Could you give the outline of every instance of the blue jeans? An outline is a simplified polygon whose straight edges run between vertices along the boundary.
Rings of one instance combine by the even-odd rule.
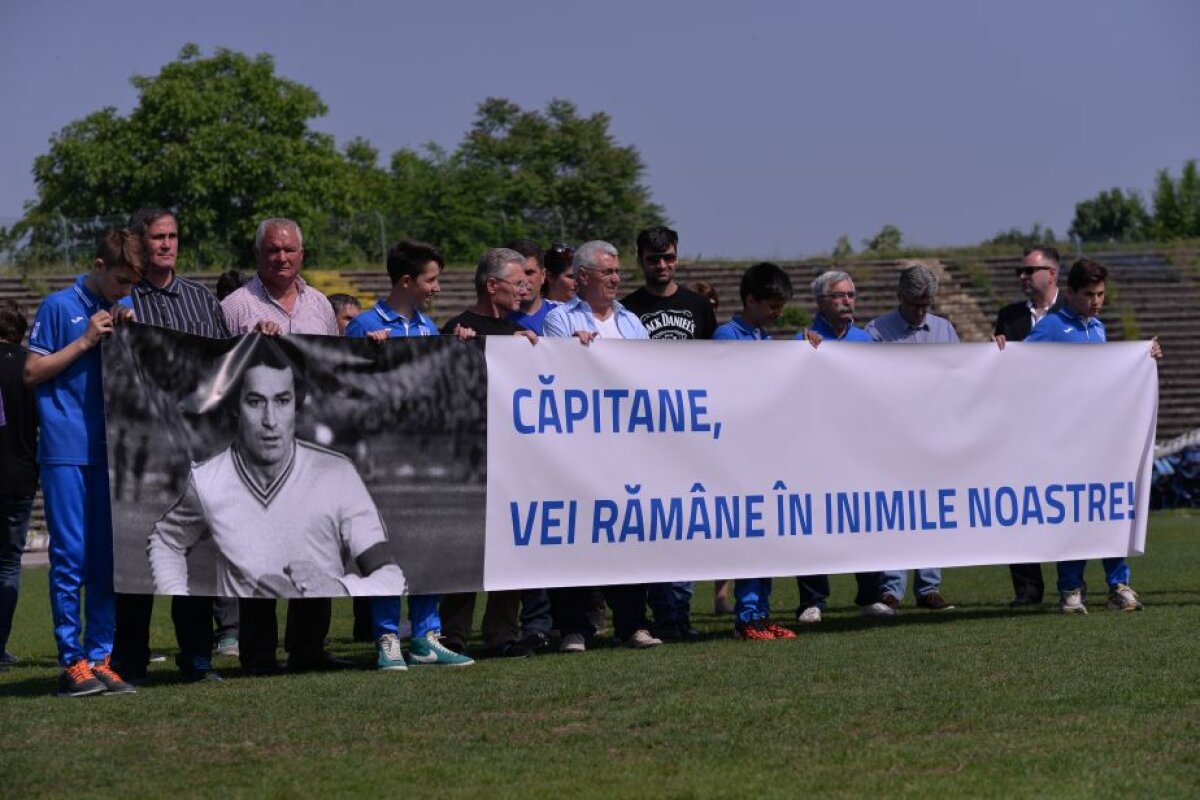
[[[936,568],[913,569],[914,580],[913,587],[915,596],[920,597],[940,590],[941,580],[941,568]],[[881,593],[890,593],[898,599],[903,599],[906,590],[907,580],[907,571],[886,571],[881,573]]]
[[[651,609],[656,624],[684,623],[690,622],[690,605],[694,590],[694,582],[676,582],[649,584],[647,592],[647,602]]]
[[[6,650],[18,597],[21,568],[21,560],[25,545],[27,531],[34,498],[30,496],[10,498],[0,498],[0,654]]]
[[[1082,588],[1084,583],[1085,560],[1057,562],[1057,587],[1059,592],[1064,592]],[[1129,584],[1130,578],[1130,569],[1125,557],[1103,558],[1102,563],[1109,588],[1115,588],[1117,584]]]
[[[440,631],[442,626],[438,608],[441,595],[408,595],[409,618],[412,626],[412,638],[424,638],[429,631]],[[400,609],[401,599],[397,596],[371,597],[371,612],[373,635],[376,640],[386,634],[399,634]]]
[[[550,597],[547,589],[527,589],[521,591],[521,607],[520,620],[522,637],[537,633],[547,637],[554,626]]]
[[[772,578],[759,578],[757,579],[736,579],[734,584],[735,610],[736,619],[741,623],[749,623],[769,618],[770,614],[770,596],[772,588]]]

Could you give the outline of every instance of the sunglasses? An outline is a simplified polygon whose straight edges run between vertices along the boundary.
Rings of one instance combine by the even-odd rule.
[[[649,266],[661,263],[668,264],[672,264],[676,262],[678,257],[676,253],[653,253],[644,255],[644,263]]]

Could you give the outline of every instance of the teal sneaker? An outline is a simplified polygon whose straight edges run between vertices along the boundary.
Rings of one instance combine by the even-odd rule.
[[[410,650],[407,656],[407,662],[409,666],[447,666],[456,667],[472,665],[474,661],[466,655],[456,653],[440,643],[438,631],[430,631],[423,637],[414,637],[410,643]]]
[[[377,650],[377,668],[386,671],[407,671],[407,665],[402,653],[400,638],[396,635],[391,633],[382,635],[376,642]]]

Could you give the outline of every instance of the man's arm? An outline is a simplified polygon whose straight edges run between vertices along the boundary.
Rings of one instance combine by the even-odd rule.
[[[49,353],[37,352],[31,349],[26,359],[24,371],[24,381],[29,386],[35,386],[50,380],[58,375],[100,342],[101,338],[113,330],[113,316],[107,311],[99,311],[91,316],[86,331],[62,349]],[[37,345],[31,342],[31,348]]]
[[[193,476],[189,475],[187,486],[184,493],[154,526],[148,542],[148,552],[152,576],[158,593],[173,595],[188,595],[188,581],[187,553],[200,539],[210,534]]]

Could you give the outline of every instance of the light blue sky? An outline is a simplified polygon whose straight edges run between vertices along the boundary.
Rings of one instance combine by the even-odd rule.
[[[607,111],[617,140],[638,147],[648,167],[646,181],[681,233],[681,249],[689,255],[787,258],[827,251],[842,232],[856,244],[891,221],[913,242],[934,246],[974,243],[1008,227],[1040,222],[1065,235],[1076,202],[1111,186],[1149,190],[1155,170],[1200,156],[1200,4],[1194,0],[945,2],[581,2],[427,3],[342,0],[338,3],[238,2],[44,2],[9,0],[0,16],[0,106],[4,114],[0,169],[0,218],[15,217],[35,192],[29,168],[60,127],[108,104],[128,113],[137,100],[128,77],[155,73],[187,43],[274,55],[278,73],[317,89],[331,111],[314,125],[340,142],[364,135],[387,157],[397,148],[433,141],[453,149],[469,125],[477,102],[491,94],[541,109],[552,96],[570,99],[585,113]]]

